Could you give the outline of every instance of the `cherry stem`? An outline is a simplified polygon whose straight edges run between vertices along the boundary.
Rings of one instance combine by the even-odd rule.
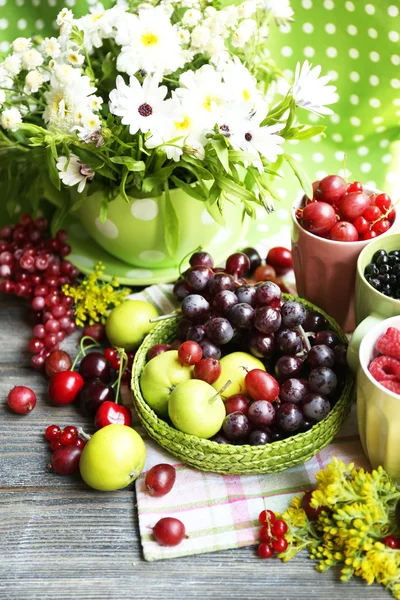
[[[115,403],[118,404],[122,377],[125,370],[128,364],[128,359],[127,354],[124,348],[120,347],[116,347],[116,349],[118,353],[120,358],[120,362],[117,383],[117,389],[116,394]]]
[[[299,325],[298,328],[297,328],[303,341],[306,350],[308,353],[311,349],[311,345],[308,339],[308,337],[305,331],[301,325]]]
[[[175,311],[175,312],[164,315],[159,316],[155,318],[150,319],[149,322],[152,323],[158,322],[160,321],[169,319],[180,315],[181,313],[181,311]]]
[[[224,385],[209,401],[210,404],[213,404],[222,393],[231,385],[232,381],[230,380],[228,380]]]
[[[400,198],[386,210],[384,214],[383,214],[370,224],[370,230],[372,230],[373,226],[377,223],[387,218],[390,213],[396,206],[400,202]]]
[[[93,338],[89,336],[83,336],[80,342],[80,349],[72,365],[71,370],[72,371],[73,371],[75,367],[77,362],[81,356],[86,356],[86,351],[92,348],[96,347],[100,347],[100,344]],[[83,343],[87,340],[89,340],[93,343],[85,347],[84,347]]]
[[[92,436],[88,435],[90,434],[85,433],[82,427],[78,426],[77,429],[79,436],[80,436],[87,441],[89,441],[90,440]]]

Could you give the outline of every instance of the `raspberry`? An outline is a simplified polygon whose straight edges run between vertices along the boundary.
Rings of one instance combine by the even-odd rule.
[[[389,327],[384,335],[379,338],[376,344],[376,348],[381,354],[392,357],[396,359],[400,360],[400,329]]]
[[[381,385],[382,385],[390,391],[391,391],[400,396],[400,381],[384,380],[380,381]]]
[[[372,376],[379,382],[384,381],[396,381],[400,382],[400,360],[387,356],[379,356],[372,361],[369,366],[369,370]]]

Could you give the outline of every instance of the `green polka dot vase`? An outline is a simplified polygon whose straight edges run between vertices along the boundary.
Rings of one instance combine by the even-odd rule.
[[[178,219],[178,236],[179,242],[176,254],[170,255],[167,250],[166,241],[165,199],[164,194],[158,197],[130,198],[129,204],[120,196],[109,203],[107,217],[103,223],[99,216],[104,192],[99,190],[83,199],[79,213],[80,220],[91,237],[110,254],[129,264],[154,270],[169,267],[178,267],[183,258],[200,246],[222,261],[239,245],[247,230],[247,219],[242,222],[242,206],[233,202],[225,202],[223,209],[223,224],[218,224],[209,213],[202,202],[193,198],[180,189],[171,189],[170,198]]]

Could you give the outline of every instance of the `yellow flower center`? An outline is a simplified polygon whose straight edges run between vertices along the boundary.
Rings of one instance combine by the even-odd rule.
[[[209,95],[208,97],[207,95],[203,103],[203,108],[209,112],[211,112],[212,106],[211,108],[211,103],[213,102],[218,103],[216,99],[213,97]]]
[[[141,40],[143,45],[148,47],[151,46],[156,45],[158,42],[158,35],[157,37],[154,33],[148,32],[144,34],[143,33]]]
[[[244,89],[242,92],[244,100],[247,102],[250,100],[250,94],[248,90],[249,89]]]
[[[93,23],[94,22],[95,22],[102,18],[104,14],[104,12],[99,12],[91,15]]]
[[[180,122],[175,122],[174,124],[176,129],[181,130],[185,130],[189,129],[190,125],[191,125],[191,121],[187,115],[185,115],[184,119]]]

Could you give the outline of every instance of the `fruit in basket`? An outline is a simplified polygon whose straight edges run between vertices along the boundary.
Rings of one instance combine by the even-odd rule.
[[[221,373],[221,366],[219,361],[215,359],[211,358],[202,358],[194,367],[193,374],[195,379],[200,379],[210,384],[213,384],[220,377]]]
[[[148,404],[160,417],[164,418],[168,417],[168,404],[172,391],[181,383],[190,380],[192,376],[193,367],[189,367],[182,364],[178,356],[178,351],[172,350],[155,357],[148,362],[143,370],[140,380],[140,384],[143,396]]]
[[[265,368],[262,362],[257,358],[250,354],[243,352],[234,352],[225,356],[220,360],[221,370],[221,374],[215,383],[213,383],[213,387],[217,390],[221,389],[224,384],[228,381],[232,381],[228,389],[229,396],[236,394],[246,394],[247,390],[245,380],[247,373],[254,369],[259,369],[265,372]]]
[[[280,387],[276,379],[264,370],[260,369],[253,369],[246,374],[245,381],[247,392],[253,400],[265,400],[272,402],[279,396]]]
[[[155,307],[147,302],[139,300],[125,300],[111,311],[107,318],[105,327],[107,337],[111,345],[124,348],[127,351],[135,350],[140,344],[144,336],[151,331],[154,326],[149,320],[157,317],[158,313]]]
[[[201,380],[192,379],[179,384],[175,388],[170,395],[168,405],[168,413],[171,420],[175,427],[182,432],[202,438],[208,439],[215,435],[221,428],[224,419],[226,414],[224,403],[220,395],[212,386]]]
[[[79,466],[82,479],[92,488],[102,491],[113,491],[126,487],[139,476],[144,467],[146,455],[146,449],[143,440],[135,430],[124,425],[116,424],[111,424],[97,431],[86,444],[82,453]]]

